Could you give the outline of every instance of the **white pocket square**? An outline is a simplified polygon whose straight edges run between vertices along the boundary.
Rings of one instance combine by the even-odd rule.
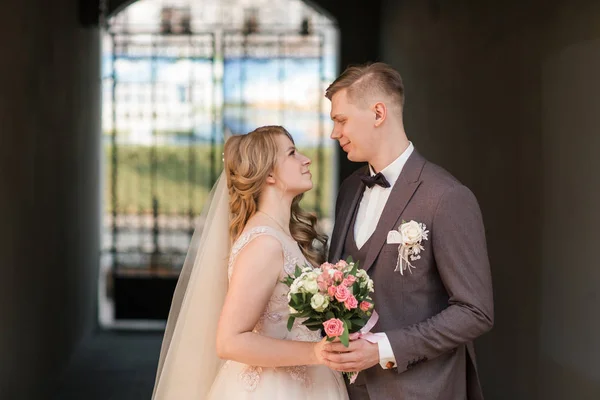
[[[402,237],[401,233],[395,230],[391,230],[393,231],[388,232],[387,239],[387,244],[398,244],[402,243]]]

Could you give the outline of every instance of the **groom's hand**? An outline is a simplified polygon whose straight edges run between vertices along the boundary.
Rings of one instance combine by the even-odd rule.
[[[379,363],[379,349],[377,343],[371,343],[363,339],[361,339],[350,342],[349,347],[345,347],[342,343],[338,342],[328,343],[323,346],[322,355],[326,365],[332,369],[343,372],[356,372],[367,369]]]

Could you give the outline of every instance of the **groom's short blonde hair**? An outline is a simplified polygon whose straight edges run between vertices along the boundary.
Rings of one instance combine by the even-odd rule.
[[[331,100],[334,95],[341,90],[346,89],[348,100],[354,103],[361,102],[365,105],[364,102],[370,99],[385,95],[394,103],[402,109],[404,105],[404,87],[400,73],[389,65],[381,62],[348,67],[326,90],[325,97]]]

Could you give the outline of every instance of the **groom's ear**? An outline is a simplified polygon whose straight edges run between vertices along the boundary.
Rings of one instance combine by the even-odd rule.
[[[375,116],[375,122],[374,126],[377,127],[381,125],[385,119],[387,114],[387,110],[385,104],[381,102],[377,102],[373,107],[373,109]]]

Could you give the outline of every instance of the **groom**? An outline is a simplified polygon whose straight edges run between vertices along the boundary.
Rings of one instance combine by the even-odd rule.
[[[403,125],[404,90],[400,73],[384,63],[376,63],[365,66],[349,68],[327,88],[326,97],[331,100],[331,117],[334,123],[331,138],[337,140],[350,161],[368,163],[345,180],[341,185],[336,205],[336,219],[331,241],[330,258],[332,262],[352,256],[368,273],[375,283],[374,302],[380,319],[372,331],[379,341],[375,343],[362,339],[351,342],[348,349],[340,343],[327,344],[324,354],[330,368],[342,371],[361,371],[356,382],[348,387],[351,400],[389,400],[464,400],[483,399],[476,366],[473,340],[492,328],[493,322],[493,302],[491,278],[482,218],[478,204],[472,192],[447,172],[423,158],[408,140]]]

